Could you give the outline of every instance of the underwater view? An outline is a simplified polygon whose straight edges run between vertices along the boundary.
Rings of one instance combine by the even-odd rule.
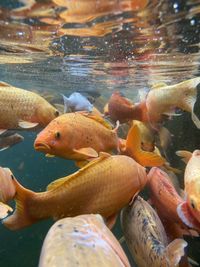
[[[200,262],[200,63],[200,0],[151,0],[0,0],[0,221],[0,266],[13,267],[104,266],[149,267],[198,266]]]

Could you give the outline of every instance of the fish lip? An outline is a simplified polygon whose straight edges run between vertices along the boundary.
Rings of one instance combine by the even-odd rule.
[[[47,144],[43,142],[35,142],[34,146],[35,150],[47,152],[45,151],[49,150],[47,151],[51,150],[51,147]]]

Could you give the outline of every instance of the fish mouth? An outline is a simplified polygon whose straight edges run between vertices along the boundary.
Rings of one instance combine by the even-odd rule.
[[[39,142],[35,142],[34,146],[35,150],[40,151],[47,152],[45,151],[50,151],[51,149],[51,147],[45,143]]]

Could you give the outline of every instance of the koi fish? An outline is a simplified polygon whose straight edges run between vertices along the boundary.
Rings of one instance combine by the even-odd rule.
[[[24,137],[16,133],[12,134],[13,133],[9,134],[11,133],[4,135],[5,134],[1,135],[0,136],[0,151],[2,151],[12,146],[13,146],[18,143],[22,142],[24,139]]]
[[[49,218],[60,219],[64,217],[72,217],[83,214],[99,213],[107,219],[108,225],[123,206],[129,203],[132,198],[142,190],[146,183],[147,178],[145,168],[140,165],[131,158],[123,155],[112,156],[102,152],[99,158],[94,160],[78,171],[66,177],[56,180],[49,185],[46,192],[37,193],[25,188],[13,177],[12,181],[16,189],[16,193],[14,197],[16,202],[16,208],[13,214],[3,220],[3,224],[8,228],[12,230],[17,230],[30,225],[42,219]]]
[[[72,218],[65,218],[58,221],[51,227],[46,236],[43,245],[40,256],[39,267],[48,267],[52,266],[56,267],[65,266],[73,266],[77,265],[82,266],[95,267],[130,267],[128,259],[116,238],[106,226],[101,215],[82,215]]]
[[[177,266],[180,260],[184,254],[184,249],[187,245],[187,242],[182,239],[176,239],[168,245],[166,234],[163,225],[154,209],[144,200],[138,196],[133,203],[132,206],[128,206],[122,210],[121,215],[121,224],[125,239],[129,249],[135,260],[138,266],[143,267],[151,266],[158,267],[173,267]]]
[[[153,130],[146,124],[142,122],[137,120],[133,120],[132,123],[132,125],[137,125],[139,129],[141,136],[141,148],[146,151],[153,152],[155,148],[155,134]]]
[[[100,151],[108,152],[118,148],[119,142],[117,135],[116,130],[112,130],[111,126],[104,120],[99,116],[95,116],[91,114],[77,113],[66,113],[53,120],[44,130],[39,133],[34,143],[35,150],[43,152],[47,154],[55,155],[61,157],[79,161],[97,157]]]
[[[126,141],[119,139],[116,132],[117,128],[113,129],[111,127],[107,122],[100,117],[92,114],[76,113],[68,113],[63,115],[62,115],[52,121],[37,137],[34,144],[34,148],[38,151],[44,152],[44,153],[70,159],[77,161],[78,166],[87,159],[98,157],[98,152],[109,152],[113,150],[121,151],[120,153],[130,156],[143,166],[158,166],[162,165],[163,161],[162,157],[153,153],[141,150],[141,144],[138,131],[136,127],[130,130]]]
[[[35,127],[38,125],[42,126],[46,126],[48,123],[59,115],[59,112],[50,104],[43,98],[37,94],[32,92],[21,89],[10,85],[4,82],[0,82],[0,108],[1,112],[0,123],[0,133],[4,132],[7,129],[19,129],[17,128],[27,129]]]
[[[86,97],[77,92],[73,92],[69,97],[67,97],[62,94],[64,102],[64,113],[65,113],[70,110],[69,109],[73,112],[78,111],[86,111],[91,112],[93,110],[93,106]]]
[[[177,210],[178,206],[183,204],[185,202],[178,194],[170,180],[170,179],[166,172],[165,172],[158,168],[154,167],[153,167],[148,174],[148,180],[147,184],[148,188],[150,191],[150,199],[152,203],[156,209],[160,217],[172,223],[176,223],[186,228],[186,226],[200,231],[200,225],[196,219],[189,213],[186,214],[184,222],[181,220],[177,212]]]
[[[135,126],[132,126],[128,133],[127,138],[126,140],[122,140],[121,151],[122,154],[132,157],[133,159],[143,166],[149,166],[147,167],[156,166],[162,166],[166,161],[162,156],[156,153],[142,150],[141,145],[142,141],[141,140],[141,134],[137,124],[133,125]]]
[[[196,115],[195,115],[193,111],[197,96],[197,86],[200,82],[200,78],[198,77],[193,79],[192,79],[173,85],[169,86],[164,83],[155,84],[147,95],[146,100],[147,115],[149,118],[149,123],[153,123],[162,121],[164,115],[170,116],[177,115],[175,112],[175,108],[179,108],[192,114],[192,119],[196,126],[200,129],[200,122]]]
[[[185,170],[184,177],[184,189],[186,197],[186,201],[184,203],[180,204],[177,210],[178,213],[181,219],[184,221],[187,214],[189,212],[196,218],[199,223],[200,221],[200,150],[196,150],[192,153],[188,151],[177,151],[176,154],[181,157],[184,162],[187,163]]]
[[[0,167],[0,219],[1,219],[5,218],[8,214],[8,213],[13,211],[13,210],[10,206],[6,205],[7,202],[13,199],[16,192],[15,188],[11,179],[12,173],[9,168],[4,168]]]
[[[104,108],[104,112],[105,114],[110,116],[113,121],[119,120],[121,124],[122,123],[132,120],[139,120],[143,121],[144,120],[143,116],[145,116],[145,111],[144,113],[145,106],[145,102],[143,102],[135,104],[129,99],[124,97],[120,92],[116,91],[111,96],[108,102]]]

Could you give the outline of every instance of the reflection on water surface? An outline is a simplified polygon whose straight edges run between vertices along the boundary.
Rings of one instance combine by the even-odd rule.
[[[70,94],[75,91],[86,91],[93,95],[101,94],[98,105],[102,106],[113,91],[120,90],[128,97],[135,101],[143,98],[150,85],[156,82],[176,83],[199,75],[200,11],[199,1],[164,1],[126,0],[122,1],[114,0],[109,1],[79,0],[75,1],[71,0],[32,0],[10,1],[3,0],[0,4],[0,80],[4,81],[19,87],[51,94],[56,99],[60,100],[60,93]],[[12,169],[25,185],[35,190],[43,190],[48,183],[53,179],[72,172],[75,168],[73,164],[59,159],[45,159],[42,155],[35,153],[32,146],[35,134],[27,133],[25,142],[0,154],[0,165],[7,166]],[[49,224],[45,222],[15,234],[1,227],[2,235],[1,257],[0,261],[2,265],[11,266],[36,266],[41,244]],[[188,143],[188,149],[199,148],[199,132],[193,125],[188,130],[186,113],[181,121],[176,118],[173,122],[168,122],[173,134],[180,133],[174,146],[178,149],[186,148],[184,144]],[[190,249],[192,255],[196,259],[199,252],[197,247],[193,245]],[[177,129],[173,130],[173,124],[177,119]],[[172,155],[172,159],[176,162],[176,158]]]

